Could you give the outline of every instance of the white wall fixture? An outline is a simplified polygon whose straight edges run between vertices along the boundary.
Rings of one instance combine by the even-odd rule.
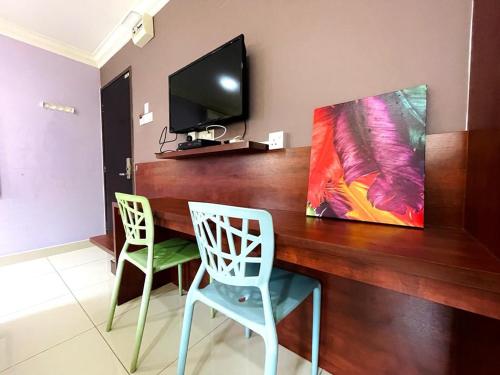
[[[135,45],[142,48],[154,37],[154,33],[153,18],[150,14],[144,13],[140,21],[133,27],[132,32],[132,40]]]
[[[215,129],[208,129],[208,130],[197,132],[196,133],[196,138],[192,138],[195,139],[202,139],[211,140],[215,140]]]
[[[269,133],[269,138],[268,142],[269,148],[270,150],[277,149],[281,149],[285,147],[285,134],[282,130],[277,132],[273,132]]]
[[[75,114],[76,111],[74,107],[66,106],[58,104],[51,103],[43,101],[41,103],[41,107],[45,109],[63,112],[68,113]]]
[[[192,140],[206,139],[207,140],[215,140],[215,129],[209,129],[207,130],[201,131],[197,132],[197,131],[190,132],[186,135],[191,136]]]
[[[139,116],[139,124],[140,126],[145,125],[152,122],[153,120],[153,114],[152,110],[150,113],[149,104],[150,103],[145,103],[144,106],[144,113],[140,115]]]
[[[139,116],[139,124],[140,126],[145,125],[153,121],[153,112],[149,112]]]

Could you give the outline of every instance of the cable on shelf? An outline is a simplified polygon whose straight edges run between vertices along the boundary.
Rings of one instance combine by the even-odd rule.
[[[166,144],[177,141],[178,135],[176,132],[175,137],[175,138],[171,140],[166,140],[168,128],[169,127],[165,126],[162,131],[159,139],[160,149],[160,153],[167,152],[169,152],[176,151],[171,149],[163,150],[163,148],[165,145]]]

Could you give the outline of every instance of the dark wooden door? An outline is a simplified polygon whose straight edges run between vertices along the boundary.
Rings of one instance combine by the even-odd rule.
[[[130,72],[126,71],[101,90],[101,106],[104,172],[105,205],[106,223],[106,229],[108,232],[112,231],[112,202],[116,201],[115,192],[133,193],[132,135],[130,79]]]

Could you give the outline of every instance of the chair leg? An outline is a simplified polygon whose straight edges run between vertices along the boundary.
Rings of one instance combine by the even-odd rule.
[[[153,275],[153,271],[147,271],[146,276],[141,303],[140,311],[137,326],[136,335],[130,370],[131,374],[136,371],[137,367],[138,358],[142,341],[143,335],[149,304],[151,288],[152,288]]]
[[[190,335],[194,305],[195,301],[193,301],[188,291],[188,295],[186,301],[183,322],[180,344],[179,350],[179,354],[177,371],[177,375],[184,375]]]
[[[252,332],[248,327],[245,327],[245,336],[248,340],[251,336]]]
[[[210,315],[212,319],[215,318],[216,312],[216,310],[214,308],[210,307]],[[209,280],[210,285],[213,281],[213,279],[210,275]]]
[[[277,371],[278,355],[278,343],[276,331],[275,327],[270,327],[264,338],[266,354],[265,355],[265,366],[264,375],[276,375]]]
[[[181,296],[183,295],[182,278],[182,264],[178,264],[177,269],[178,267],[178,281],[179,295]]]
[[[321,285],[318,285],[313,291],[313,311],[312,334],[312,342],[311,375],[318,375],[319,357],[319,350],[320,328],[321,302]]]
[[[115,280],[111,299],[111,303],[107,322],[106,329],[107,333],[111,330],[118,298],[121,282],[124,266],[125,260],[123,257],[119,257],[116,272]]]

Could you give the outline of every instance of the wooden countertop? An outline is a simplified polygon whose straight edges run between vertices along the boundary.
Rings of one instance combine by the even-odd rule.
[[[423,230],[383,225],[307,217],[299,212],[279,210],[269,210],[273,217],[276,246],[276,259],[407,294],[487,316],[500,319],[500,260],[465,231],[454,228],[427,228]],[[164,197],[150,200],[157,225],[163,226],[183,233],[194,234],[186,200]]]

